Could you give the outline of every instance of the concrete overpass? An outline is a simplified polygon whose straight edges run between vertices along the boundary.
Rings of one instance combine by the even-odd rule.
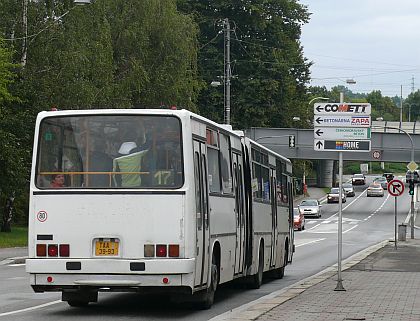
[[[334,160],[338,160],[338,152],[332,151],[314,151],[314,138],[313,129],[277,128],[252,128],[246,131],[246,135],[252,139],[286,157],[293,159],[320,160],[318,172],[323,174],[320,183],[321,186],[331,186],[333,173],[333,166]],[[394,128],[400,128],[409,134],[414,143],[414,160],[420,164],[420,122],[413,123],[387,122],[372,121],[371,152],[343,152],[343,159],[368,162],[373,161],[396,162],[411,162],[412,145],[411,141],[407,134],[398,132],[400,131]],[[295,135],[295,148],[289,148],[289,135]]]

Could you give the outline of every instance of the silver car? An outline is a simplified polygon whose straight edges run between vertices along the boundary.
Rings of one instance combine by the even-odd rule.
[[[374,179],[374,182],[379,183],[385,191],[387,189],[388,183],[387,179],[385,177],[381,176],[382,177],[378,177]]]
[[[354,197],[355,195],[355,193],[353,185],[350,183],[344,183],[346,184],[342,184],[342,186],[345,192],[347,197]]]
[[[310,216],[321,217],[321,210],[322,204],[321,206],[317,199],[304,199],[298,207],[299,208],[299,212],[303,214],[305,216]]]
[[[373,196],[377,196],[382,197],[384,196],[384,190],[380,184],[375,182],[373,182],[367,189],[367,197]]]

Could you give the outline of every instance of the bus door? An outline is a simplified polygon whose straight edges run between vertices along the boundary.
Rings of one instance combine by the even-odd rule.
[[[204,142],[194,141],[194,166],[195,188],[196,220],[196,255],[195,278],[195,286],[198,287],[207,283],[209,264],[209,244],[210,240],[209,227],[209,216],[208,195],[207,172],[206,145]]]
[[[278,231],[277,208],[277,193],[276,188],[277,190],[277,185],[275,171],[274,169],[270,169],[271,194],[271,203],[272,233],[271,237],[272,243],[271,248],[270,265],[271,267],[275,266],[276,260],[276,255],[277,251],[276,251],[278,243]]]
[[[235,203],[236,225],[236,240],[235,263],[235,269],[234,274],[243,273],[244,258],[245,240],[245,220],[244,201],[243,178],[243,167],[242,156],[233,152],[233,171],[235,194]]]

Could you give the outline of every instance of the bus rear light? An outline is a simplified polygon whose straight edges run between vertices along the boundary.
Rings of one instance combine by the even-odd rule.
[[[49,244],[48,247],[48,256],[51,257],[57,257],[58,255],[58,246],[55,244]]]
[[[50,276],[47,277],[47,282],[50,283],[54,282],[53,281],[53,278]]]
[[[166,257],[167,255],[167,246],[162,244],[158,244],[157,246],[156,244],[156,256],[159,257]]]
[[[37,244],[36,247],[36,255],[39,257],[46,257],[47,255],[47,248],[46,244]]]
[[[154,257],[155,255],[155,253],[154,244],[145,244],[144,247],[144,257]]]
[[[179,257],[179,245],[175,244],[170,244],[169,247],[169,257]]]
[[[164,284],[168,284],[169,283],[169,279],[166,277],[164,277],[162,281]]]
[[[70,255],[70,249],[69,244],[60,244],[59,247],[59,253],[60,257],[69,257]]]

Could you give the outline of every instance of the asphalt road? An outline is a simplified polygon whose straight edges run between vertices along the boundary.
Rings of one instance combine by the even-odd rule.
[[[323,213],[321,219],[307,219],[306,231],[295,232],[296,251],[293,264],[287,267],[284,279],[280,280],[267,279],[259,290],[249,290],[238,284],[228,284],[219,288],[214,306],[210,310],[198,311],[188,304],[172,303],[165,297],[143,296],[131,293],[116,294],[106,293],[99,293],[99,302],[83,309],[70,307],[65,303],[60,302],[61,295],[57,293],[34,294],[31,290],[24,265],[0,265],[0,320],[78,320],[132,320],[208,320],[218,315],[310,276],[337,262],[337,236],[338,204],[323,204]],[[347,200],[343,207],[343,259],[369,246],[386,239],[392,239],[394,234],[394,197],[390,197],[386,191],[384,197],[366,197],[366,186],[356,187],[356,196]],[[409,211],[410,197],[406,194],[398,198],[398,223],[403,222]]]

